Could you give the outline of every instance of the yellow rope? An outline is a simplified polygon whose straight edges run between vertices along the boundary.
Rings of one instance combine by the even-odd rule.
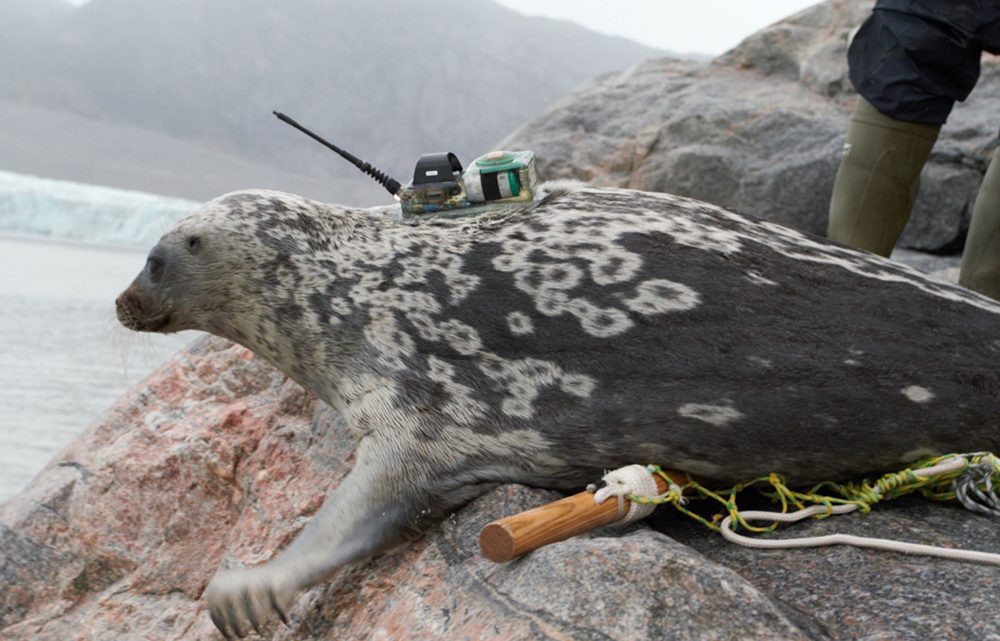
[[[658,465],[647,465],[647,472],[665,479],[668,491],[657,497],[629,495],[627,499],[643,504],[669,504],[685,515],[714,530],[719,530],[719,523],[727,513],[732,519],[734,529],[738,525],[749,531],[760,533],[775,530],[777,523],[762,527],[750,525],[741,517],[737,502],[737,495],[752,486],[776,503],[781,504],[781,513],[787,513],[790,506],[800,510],[809,505],[823,505],[828,509],[812,518],[825,518],[831,515],[833,505],[854,504],[863,512],[869,512],[875,503],[917,492],[929,499],[939,501],[954,500],[956,496],[952,481],[962,476],[971,466],[986,462],[992,470],[989,477],[980,480],[979,489],[988,493],[990,488],[985,483],[991,483],[995,487],[1000,486],[1000,459],[990,452],[965,455],[953,454],[922,459],[901,471],[887,474],[873,481],[867,480],[843,484],[828,481],[817,484],[805,492],[796,491],[788,486],[781,475],[774,473],[756,478],[721,491],[714,491],[700,484],[687,475],[687,482],[679,486]],[[716,514],[709,520],[685,507],[685,495],[689,490],[697,493],[696,498],[712,499],[722,505],[725,511]],[[957,456],[965,460],[965,466],[952,472],[935,476],[919,476],[913,471],[932,467]],[[762,488],[765,483],[771,488]]]

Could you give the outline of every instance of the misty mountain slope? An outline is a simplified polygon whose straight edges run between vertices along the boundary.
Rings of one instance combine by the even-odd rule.
[[[344,163],[273,119],[271,109],[280,109],[405,182],[418,154],[451,149],[467,162],[590,77],[630,66],[661,52],[621,39],[599,35],[566,22],[523,16],[486,0],[427,0],[418,4],[396,0],[304,0],[281,4],[266,0],[94,0],[77,10],[48,12],[43,27],[11,39],[7,21],[0,23],[0,40],[12,68],[23,72],[0,75],[0,101],[71,113],[110,125],[138,127],[333,184],[337,177],[365,181]],[[205,189],[192,191],[180,183],[163,185],[159,192],[199,198],[213,186],[205,179]],[[35,15],[22,0],[0,0],[0,8]],[[113,170],[87,159],[92,171],[113,178]],[[19,171],[18,158],[8,157],[0,168]],[[337,198],[333,190],[322,191],[313,197]]]
[[[357,173],[339,177],[332,172],[300,173],[294,165],[281,166],[222,151],[140,127],[103,122],[66,112],[0,101],[0,168],[15,167],[19,173],[38,176],[68,176],[79,182],[165,194],[181,194],[192,199],[202,201],[230,191],[249,188],[275,189],[320,197],[324,194],[339,202],[384,202],[388,196],[381,187]],[[321,161],[324,169],[340,169],[341,160],[328,153]]]
[[[69,15],[74,10],[74,6],[64,0],[4,0],[0,5],[0,23],[10,28],[17,27],[21,29],[33,26],[38,27],[59,18]],[[9,29],[10,34],[14,35],[13,29]]]
[[[61,58],[59,53],[51,50],[47,44],[59,38],[65,22],[74,12],[74,6],[62,0],[0,0],[0,95],[13,100],[22,100],[34,92],[30,86],[40,78],[52,75],[51,64]]]

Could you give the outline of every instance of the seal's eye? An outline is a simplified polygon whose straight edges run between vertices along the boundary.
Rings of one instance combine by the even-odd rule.
[[[201,239],[197,236],[192,236],[187,239],[187,247],[191,253],[196,253],[200,250],[201,244]]]
[[[162,276],[164,264],[160,258],[149,257],[146,265],[146,269],[150,279],[154,283],[160,282],[159,281]]]

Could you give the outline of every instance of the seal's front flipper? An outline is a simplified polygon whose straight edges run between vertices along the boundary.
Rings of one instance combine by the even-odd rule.
[[[224,635],[242,637],[251,629],[260,629],[278,619],[286,620],[286,614],[298,593],[327,579],[341,566],[369,559],[399,543],[407,532],[418,528],[423,521],[453,507],[440,496],[420,492],[420,488],[435,487],[422,472],[431,468],[415,459],[412,451],[402,459],[399,444],[370,435],[358,446],[356,466],[330,495],[321,509],[299,534],[288,548],[267,564],[243,570],[219,571],[205,591],[205,601],[213,621]]]

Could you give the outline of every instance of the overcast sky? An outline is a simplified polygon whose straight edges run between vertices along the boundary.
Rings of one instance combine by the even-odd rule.
[[[816,0],[622,0],[613,3],[607,0],[494,0],[526,15],[538,15],[574,21],[590,29],[608,34],[622,36],[655,47],[680,53],[718,54],[730,48],[747,36],[763,27],[816,3]],[[88,0],[68,0],[76,4],[83,4]]]
[[[699,53],[718,54],[730,48],[755,31],[809,6],[816,4],[816,0],[622,0],[613,3],[606,0],[495,0],[500,3],[527,15],[540,15],[571,20],[594,30],[613,35],[620,35],[651,46],[681,53]]]

